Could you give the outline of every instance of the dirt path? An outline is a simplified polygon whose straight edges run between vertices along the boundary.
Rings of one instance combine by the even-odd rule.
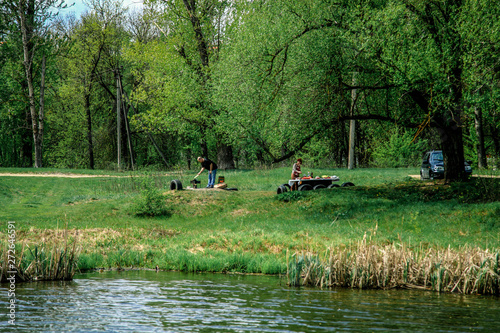
[[[102,175],[73,174],[69,173],[0,173],[0,177],[47,177],[70,178],[99,178],[99,177],[103,178],[107,177],[114,178],[139,177],[134,175],[124,176]],[[491,178],[500,178],[500,176],[488,175],[472,175],[472,177]],[[408,176],[416,179],[420,179],[420,175],[410,175]]]
[[[500,176],[490,175],[472,175],[472,177],[489,178],[500,178]],[[420,175],[410,175],[408,176],[416,179],[420,179]]]
[[[46,177],[69,178],[122,178],[137,177],[141,177],[141,175],[125,175],[121,176],[117,175],[98,175],[84,174],[66,173],[56,172],[36,173],[32,172],[18,173],[4,173],[0,172],[0,177]],[[161,174],[164,176],[174,176],[179,175],[179,172],[173,171],[175,172],[165,172]]]
[[[128,177],[132,177],[130,176],[123,176],[101,175],[90,175],[82,174],[50,173],[0,173],[0,177],[47,177],[70,178],[87,178],[110,177],[121,178]]]

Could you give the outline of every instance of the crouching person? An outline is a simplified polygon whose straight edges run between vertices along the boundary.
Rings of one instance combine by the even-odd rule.
[[[196,178],[206,169],[208,172],[208,183],[207,188],[213,188],[214,186],[215,179],[217,170],[217,164],[207,158],[199,157],[197,159],[199,163],[200,162],[202,167],[200,171],[194,178]]]

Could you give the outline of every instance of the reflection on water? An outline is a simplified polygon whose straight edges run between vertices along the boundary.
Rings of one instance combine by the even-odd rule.
[[[169,272],[131,271],[121,272],[92,273],[79,275],[71,282],[61,282],[18,284],[17,291],[16,329],[25,332],[66,332],[70,331],[87,332],[91,331],[126,332],[320,332],[324,331],[437,332],[498,332],[500,325],[500,298],[494,297],[470,296],[401,290],[390,291],[337,289],[329,290],[287,288],[277,277],[173,273]],[[7,285],[2,285],[0,291],[4,297],[0,298],[2,309],[7,307]],[[2,320],[0,332],[13,331],[6,321]]]

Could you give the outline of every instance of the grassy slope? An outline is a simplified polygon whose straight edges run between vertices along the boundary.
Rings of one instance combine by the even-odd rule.
[[[195,173],[151,174],[140,177],[108,178],[74,178],[0,177],[0,220],[17,222],[18,244],[25,240],[32,244],[51,241],[63,237],[55,231],[67,225],[82,246],[81,268],[108,266],[159,266],[166,269],[224,271],[228,270],[273,273],[283,271],[286,252],[307,251],[320,254],[330,247],[341,247],[361,240],[365,234],[378,244],[403,242],[412,246],[448,247],[457,248],[467,245],[496,250],[500,249],[500,202],[478,203],[476,199],[466,204],[469,187],[465,191],[442,186],[423,186],[420,181],[409,180],[408,175],[418,173],[417,169],[402,169],[314,170],[315,175],[336,174],[342,181],[353,181],[357,187],[307,192],[291,202],[280,201],[275,193],[277,186],[286,181],[289,171],[287,167],[277,169],[220,172],[230,187],[237,187],[240,191],[169,191],[170,179],[180,179],[186,187]],[[165,193],[164,197],[169,210],[169,216],[149,218],[135,217],[131,211],[132,203],[138,198],[144,181],[153,183]],[[17,172],[23,170],[1,169],[0,172]],[[6,239],[5,230],[0,230],[2,242]],[[44,172],[60,172],[60,170],[44,170]],[[481,183],[475,187],[481,193]],[[201,180],[206,183],[206,172]]]

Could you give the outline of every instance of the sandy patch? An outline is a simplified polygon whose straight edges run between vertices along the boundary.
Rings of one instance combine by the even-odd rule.
[[[250,213],[251,212],[246,209],[237,209],[239,210],[235,210],[231,212],[231,214],[233,217],[236,216],[241,216],[246,215]]]

